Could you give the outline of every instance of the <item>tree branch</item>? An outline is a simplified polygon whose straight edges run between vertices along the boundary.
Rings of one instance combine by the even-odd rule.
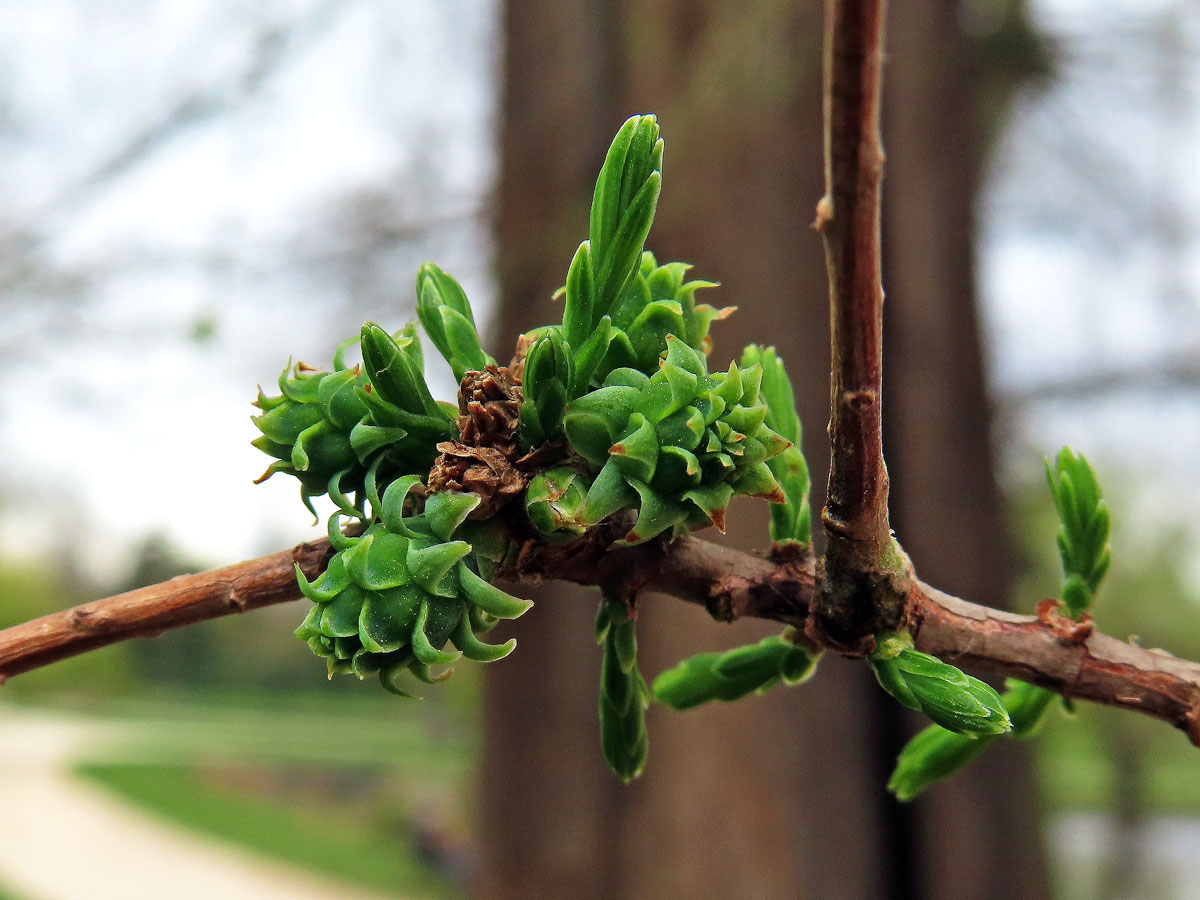
[[[983,607],[946,594],[920,582],[913,582],[909,598],[909,623],[917,648],[984,675],[1017,677],[1046,687],[1062,695],[1133,710],[1170,722],[1200,746],[1200,665],[1094,632],[1080,639],[1064,638],[1053,623]],[[611,551],[604,540],[585,539],[568,545],[526,544],[509,576],[526,581],[553,578],[589,584],[617,578],[635,592],[656,591],[704,606],[718,620],[754,617],[802,627],[818,591],[812,555],[780,548],[770,560],[691,537],[672,542],[657,542]],[[135,637],[153,637],[168,629],[302,598],[294,574],[295,563],[312,579],[322,572],[332,551],[323,539],[249,561],[92,602],[0,631],[0,680],[88,651]]]
[[[891,543],[888,515],[889,482],[882,451],[882,288],[880,234],[881,183],[884,157],[880,137],[881,69],[886,0],[827,0],[825,9],[824,112],[825,193],[818,204],[814,226],[823,236],[830,295],[831,355],[830,435],[831,457],[826,505],[821,515],[827,540],[823,587],[812,626],[826,639],[836,635],[843,646],[864,648],[874,632],[896,626],[903,613],[903,586],[884,576]]]
[[[165,630],[301,598],[294,569],[298,563],[308,578],[314,579],[324,571],[332,552],[327,540],[301,544],[288,550],[198,574],[188,575],[105,599],[94,601],[0,631],[0,685],[9,677],[95,649],[133,638],[157,636]]]

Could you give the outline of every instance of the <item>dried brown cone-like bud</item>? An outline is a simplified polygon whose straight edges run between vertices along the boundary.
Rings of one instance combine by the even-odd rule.
[[[459,399],[460,414],[457,420],[462,444],[476,447],[495,447],[506,450],[510,445],[515,447],[520,419],[522,396],[520,379],[507,368],[489,364],[483,371],[467,371],[460,384]]]
[[[440,453],[429,475],[428,488],[430,492],[448,491],[471,492],[481,496],[481,503],[468,516],[473,519],[490,519],[496,512],[525,489],[527,478],[513,465],[512,454],[493,447],[472,447],[460,441],[449,441],[436,445]]]
[[[488,519],[526,488],[527,478],[513,465],[519,455],[517,440],[522,395],[520,381],[505,367],[489,365],[484,370],[466,372],[460,385],[458,426],[460,431],[460,439],[437,444],[439,455],[432,468],[428,482],[429,491],[466,491],[478,494],[483,502],[469,514],[472,519]]]

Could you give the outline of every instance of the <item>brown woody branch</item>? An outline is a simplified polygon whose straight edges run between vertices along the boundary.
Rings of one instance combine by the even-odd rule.
[[[94,649],[133,638],[155,637],[170,629],[300,598],[294,569],[297,564],[311,580],[323,572],[332,553],[329,543],[323,540],[301,544],[288,550],[198,574],[184,576],[105,599],[94,601],[0,631],[0,685],[9,677]]]
[[[835,552],[849,566],[865,569],[880,565],[889,537],[887,513],[888,481],[882,453],[881,385],[882,381],[882,302],[880,236],[880,206],[883,154],[879,133],[883,3],[879,0],[828,0],[826,10],[824,117],[826,191],[818,205],[815,227],[822,233],[829,281],[831,324],[831,462],[827,503],[823,517],[830,539],[831,562]]]
[[[1096,632],[1074,640],[1049,622],[987,608],[945,594],[915,581],[909,596],[909,625],[918,648],[981,674],[1015,677],[1041,685],[1062,695],[1133,710],[1170,722],[1200,746],[1200,665],[1157,650],[1147,650]],[[573,545],[527,544],[510,576],[524,580],[554,578],[589,584],[618,579],[635,592],[658,591],[704,606],[719,620],[754,617],[802,627],[818,590],[812,556],[779,551],[771,561],[693,537],[670,543],[652,543],[609,552],[602,541],[586,541]],[[96,601],[0,631],[0,680],[97,648],[132,638],[157,636],[165,630],[301,598],[293,570],[297,562],[310,578],[322,571],[332,551],[324,539],[257,559]]]
[[[896,626],[903,615],[906,567],[886,564],[891,544],[888,511],[889,482],[882,451],[882,303],[880,216],[883,152],[880,137],[881,76],[886,0],[827,0],[825,10],[824,73],[824,132],[825,192],[818,205],[814,226],[823,236],[830,297],[831,355],[830,436],[831,460],[823,525],[828,538],[821,590],[811,628],[847,649],[868,650],[872,633]]]

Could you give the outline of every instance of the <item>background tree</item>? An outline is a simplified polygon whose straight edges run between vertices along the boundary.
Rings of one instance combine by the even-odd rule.
[[[489,674],[484,777],[485,895],[611,897],[974,897],[1047,895],[1027,756],[1015,745],[989,757],[985,770],[903,810],[881,790],[909,727],[903,715],[856,667],[827,666],[819,682],[790,696],[652,720],[656,760],[639,784],[619,789],[595,761],[594,671],[597,656],[588,644],[589,605],[562,602],[549,614],[520,621],[518,636],[538,649]],[[656,110],[672,143],[665,164],[672,186],[660,206],[650,248],[667,256],[702,261],[696,275],[721,280],[721,303],[741,306],[715,339],[727,348],[769,335],[790,366],[813,465],[824,459],[828,362],[824,259],[804,217],[822,191],[819,100],[820,4],[765,0],[739,5],[671,0],[621,5],[509,0],[505,14],[507,48],[498,239],[502,299],[497,346],[509,346],[520,332],[554,316],[549,300],[586,218],[585,206],[607,133],[631,111]],[[890,17],[885,241],[888,298],[887,451],[894,484],[893,525],[926,576],[999,606],[1007,600],[1013,556],[995,543],[1005,518],[990,463],[989,416],[975,306],[973,249],[977,200],[989,126],[993,131],[1012,93],[986,76],[1000,66],[995,45],[964,35],[956,4],[896,2]],[[641,646],[650,671],[690,652],[702,621],[693,610],[655,604],[640,624]],[[730,535],[745,548],[762,542],[762,510],[737,509]],[[1019,5],[1002,22],[1008,36],[1030,38]],[[709,628],[714,648],[745,638]],[[1007,44],[1008,64],[1015,52],[1030,55],[1029,40]],[[644,852],[644,836],[654,834],[655,853]]]

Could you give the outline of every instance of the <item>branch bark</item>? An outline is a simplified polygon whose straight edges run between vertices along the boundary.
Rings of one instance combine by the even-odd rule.
[[[881,184],[884,158],[880,136],[881,76],[886,0],[827,0],[825,17],[824,96],[825,193],[818,204],[814,226],[823,236],[830,296],[831,382],[829,431],[831,454],[827,499],[822,518],[827,541],[822,590],[809,631],[818,630],[817,637],[862,652],[875,632],[896,627],[903,614],[904,586],[888,576],[886,562],[891,544],[888,510],[889,483],[882,450],[882,289],[880,227]]]
[[[323,572],[333,552],[327,540],[297,545],[288,550],[198,574],[182,576],[164,582],[55,613],[0,631],[0,686],[7,678],[72,656],[132,638],[156,637],[166,630],[224,616],[301,598],[294,569],[297,564],[311,581]]]
[[[1171,723],[1200,747],[1200,664],[1094,632],[1082,639],[1068,639],[1049,622],[973,604],[914,580],[909,594],[909,625],[917,648],[977,673],[1030,681],[1067,696],[1140,712]],[[652,543],[611,551],[603,541],[583,541],[574,546],[527,543],[509,577],[526,581],[551,578],[587,584],[618,578],[634,592],[661,592],[705,607],[716,618],[727,621],[746,616],[802,627],[819,592],[812,555],[782,551],[770,560],[689,536],[671,543]],[[89,603],[0,631],[0,680],[85,652],[131,638],[156,636],[168,629],[302,598],[293,571],[297,563],[310,579],[322,572],[332,551],[324,539],[274,554]]]

